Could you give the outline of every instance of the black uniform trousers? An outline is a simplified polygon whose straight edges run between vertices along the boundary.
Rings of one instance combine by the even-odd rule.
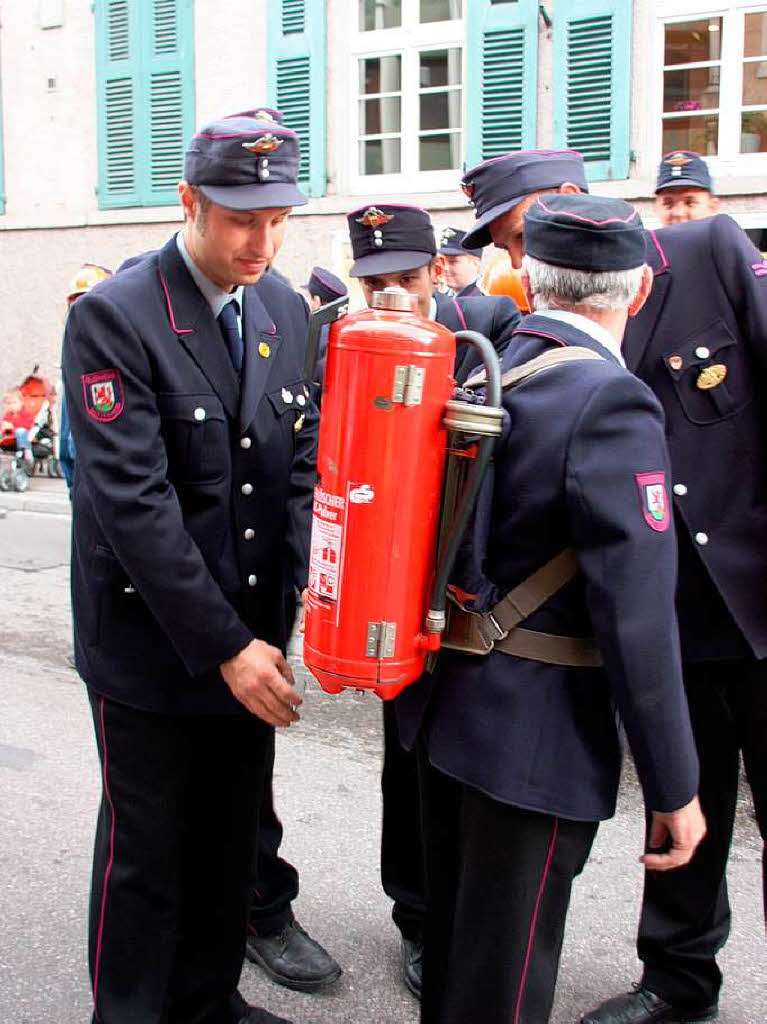
[[[424,858],[421,803],[419,793],[418,761],[415,752],[409,752],[402,747],[399,738],[394,701],[383,701],[384,745],[384,758],[381,782],[383,797],[383,811],[381,845],[381,874],[384,891],[393,900],[392,917],[403,936],[414,941],[422,941],[426,908],[425,897]]]
[[[420,741],[418,752],[424,815],[426,878],[428,901],[425,930],[421,1024],[545,1024],[550,1015],[573,879],[584,869],[599,823],[567,820],[501,803],[433,768]]]
[[[105,1024],[234,1024],[240,1017],[233,1004],[244,953],[253,839],[256,834],[259,798],[263,788],[268,726],[251,714],[169,716],[138,710],[110,701],[89,690],[102,773],[102,799],[97,822],[90,907],[89,959],[94,1001],[94,1023]]]
[[[728,937],[731,919],[725,871],[732,838],[740,771],[740,751],[753,796],[757,821],[763,842],[767,837],[767,660],[736,659],[684,664],[684,678],[700,765],[700,799],[708,830],[690,865],[667,873],[647,872],[637,948],[644,965],[643,984],[676,1006],[691,1009],[716,1003],[723,978],[714,958]],[[763,854],[762,877],[765,913],[767,921],[767,868]]]

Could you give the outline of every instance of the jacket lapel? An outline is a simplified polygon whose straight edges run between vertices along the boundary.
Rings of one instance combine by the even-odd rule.
[[[645,305],[635,317],[629,318],[624,339],[623,352],[628,368],[636,373],[642,361],[646,349],[653,335],[657,321],[663,309],[672,281],[672,276],[670,264],[655,232],[647,232],[647,261],[653,271],[653,287]]]
[[[268,378],[275,361],[276,354],[282,342],[275,325],[254,287],[247,287],[244,292],[243,326],[244,330],[244,358],[242,376],[242,392],[240,410],[240,430],[245,431],[254,418],[256,410],[265,390]]]
[[[238,409],[238,382],[218,326],[208,303],[193,281],[179,253],[174,235],[166,244],[159,254],[159,272],[171,328],[220,398],[229,416],[234,420]]]

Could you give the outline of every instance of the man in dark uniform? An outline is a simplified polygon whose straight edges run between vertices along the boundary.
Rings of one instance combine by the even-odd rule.
[[[645,972],[636,990],[611,1000],[583,1018],[584,1024],[649,1024],[664,1021],[713,1019],[722,978],[715,957],[729,934],[730,912],[726,886],[726,870],[737,799],[739,753],[743,756],[762,840],[767,837],[767,606],[760,597],[767,568],[767,535],[764,528],[766,440],[757,384],[767,365],[767,265],[734,221],[722,215],[647,233],[648,262],[654,274],[653,290],[642,312],[628,323],[624,345],[627,366],[651,387],[663,406],[673,474],[672,488],[679,549],[678,613],[685,685],[701,768],[700,799],[709,830],[692,864],[669,877],[647,872],[637,947]],[[577,153],[563,166],[560,154],[523,152],[473,168],[464,178],[464,188],[473,200],[477,219],[469,244],[496,243],[520,267],[524,249],[518,230],[521,208],[539,191],[585,188],[585,170]],[[767,867],[763,867],[764,902],[767,917]],[[725,467],[738,466],[736,485]]]
[[[713,186],[707,163],[701,156],[691,151],[677,150],[665,155],[660,162],[655,190],[656,194],[655,210],[663,226],[669,226],[712,216],[718,211],[719,200],[713,193]]]
[[[439,233],[439,253],[442,259],[445,283],[452,294],[460,298],[484,294],[478,286],[478,279],[481,267],[482,249],[466,250],[461,244],[466,232],[452,227],[445,227]]]
[[[520,317],[515,305],[506,297],[449,298],[435,290],[442,277],[441,258],[437,252],[434,228],[427,212],[419,208],[396,204],[384,204],[357,209],[347,216],[354,261],[350,274],[359,279],[366,300],[370,302],[373,292],[398,286],[418,296],[419,313],[455,331],[476,330],[490,339],[500,354],[504,350]],[[400,746],[393,702],[384,702],[384,763],[382,775],[383,815],[381,865],[383,888],[394,902],[392,916],[402,935],[402,969],[404,982],[414,995],[420,995],[425,905],[421,832],[421,813],[415,757]],[[462,345],[457,352],[455,376],[465,381],[477,362],[474,349]]]
[[[682,684],[674,601],[676,551],[666,487],[668,468],[661,410],[650,390],[626,370],[619,350],[627,317],[639,311],[652,285],[639,215],[622,200],[558,195],[542,197],[526,214],[525,290],[534,313],[523,320],[503,358],[503,371],[529,372],[503,394],[508,426],[497,445],[490,515],[479,516],[473,564],[483,565],[481,578],[457,578],[471,613],[458,611],[445,642],[465,652],[442,651],[434,680],[426,679],[401,695],[397,712],[403,741],[411,745],[420,728],[419,748],[425,788],[428,906],[421,1020],[430,1024],[544,1024],[549,1019],[572,881],[585,864],[599,822],[614,813],[622,757],[616,709],[625,725],[653,822],[651,847],[670,842],[671,851],[645,854],[645,864],[661,871],[687,862],[705,829],[697,799],[697,765]]]
[[[322,267],[316,266],[312,269],[309,279],[304,288],[310,299],[310,309],[314,312],[322,306],[346,295],[348,290],[344,282],[334,274]]]
[[[272,727],[296,722],[298,698],[283,654],[288,628],[284,596],[291,587],[305,588],[316,443],[316,417],[302,377],[307,308],[296,294],[273,280],[263,298],[253,288],[280,247],[291,206],[307,201],[297,187],[298,139],[287,129],[246,116],[208,125],[190,141],[179,191],[186,224],[158,253],[150,254],[83,298],[70,312],[64,344],[64,375],[79,464],[74,486],[72,579],[76,661],[92,706],[104,784],[94,852],[90,941],[95,1020],[108,1024],[160,1023],[239,1024],[282,1020],[245,1002],[236,990],[244,953],[251,858]]]

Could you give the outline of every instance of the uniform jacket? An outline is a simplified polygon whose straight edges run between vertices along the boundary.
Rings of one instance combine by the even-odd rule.
[[[307,316],[304,301],[272,277],[243,292],[245,360],[239,384],[211,309],[191,278],[172,238],[160,252],[149,254],[83,298],[70,310],[64,344],[63,370],[78,461],[73,492],[72,584],[77,668],[86,683],[99,693],[135,707],[164,712],[228,712],[242,710],[221,678],[218,666],[244,648],[254,636],[280,647],[286,642],[290,595],[306,584],[317,421],[302,378]]]
[[[435,292],[434,296],[437,306],[435,320],[455,333],[467,330],[481,333],[491,341],[500,356],[510,343],[514,331],[520,321],[520,315],[515,303],[508,297],[489,297],[482,295],[467,298],[451,297]],[[480,362],[473,348],[464,343],[457,347],[455,377],[459,383],[465,382]]]
[[[673,493],[680,547],[678,612],[684,659],[696,660],[767,653],[767,434],[765,422],[764,382],[767,378],[767,265],[737,224],[725,215],[663,229],[649,235],[648,256],[655,274],[652,292],[643,310],[629,323],[623,349],[629,367],[654,390],[664,409],[673,476]],[[716,387],[700,388],[701,371],[710,366],[724,367],[727,375]]]
[[[480,296],[484,296],[484,294],[479,287],[476,281],[475,281],[461,289],[456,294],[456,298],[464,298]]]
[[[580,345],[597,351],[606,358],[556,367],[503,393],[511,425],[496,447],[494,490],[483,570],[495,590],[490,605],[565,548],[573,546],[579,565],[578,575],[524,622],[525,628],[567,636],[597,636],[606,669],[565,668],[494,652],[485,657],[442,651],[435,675],[405,690],[398,700],[400,736],[409,747],[426,715],[428,752],[434,766],[502,802],[572,819],[599,820],[613,814],[622,759],[617,716],[623,718],[649,808],[665,811],[685,805],[697,790],[697,764],[683,689],[674,604],[676,555],[669,501],[656,507],[657,520],[649,512],[645,487],[668,472],[662,412],[652,392],[587,335],[568,325],[539,316],[524,317],[503,360],[504,370],[533,358],[553,345]]]

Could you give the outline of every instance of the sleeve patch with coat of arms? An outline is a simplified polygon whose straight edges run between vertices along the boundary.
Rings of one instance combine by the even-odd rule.
[[[121,376],[119,371],[115,369],[110,369],[95,373],[82,375],[83,392],[86,410],[90,417],[100,422],[109,422],[116,419],[122,412],[124,408],[124,390]]]
[[[670,524],[670,509],[666,489],[664,472],[635,473],[635,480],[638,488],[642,513],[647,524],[652,529],[659,532],[667,531]]]

